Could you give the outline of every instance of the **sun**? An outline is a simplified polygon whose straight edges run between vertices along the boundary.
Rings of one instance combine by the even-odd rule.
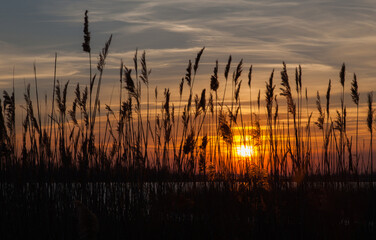
[[[237,154],[242,157],[249,157],[253,155],[254,154],[254,150],[252,146],[246,145],[242,145],[238,147],[237,148]]]

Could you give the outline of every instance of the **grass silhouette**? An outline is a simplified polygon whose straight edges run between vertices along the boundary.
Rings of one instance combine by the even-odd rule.
[[[101,85],[112,38],[112,34],[99,54],[96,73],[93,75],[88,14],[86,10],[84,20],[84,34],[83,51],[89,55],[89,84],[83,87],[77,83],[72,104],[67,103],[69,81],[62,83],[56,78],[57,53],[55,57],[51,112],[41,117],[36,66],[34,71],[36,106],[32,103],[30,84],[25,88],[21,140],[16,140],[16,108],[14,82],[12,93],[3,92],[3,102],[0,98],[0,200],[2,210],[0,231],[5,238],[23,238],[28,235],[62,239],[85,238],[115,239],[124,237],[135,238],[205,238],[286,237],[326,236],[336,238],[347,236],[366,237],[376,232],[372,225],[376,218],[375,193],[373,186],[373,142],[374,114],[372,93],[368,93],[368,114],[366,119],[359,119],[360,97],[357,78],[354,73],[350,94],[356,109],[355,153],[347,123],[349,116],[346,109],[345,94],[346,66],[342,65],[338,76],[342,91],[340,98],[341,107],[333,118],[330,113],[332,83],[329,79],[326,95],[326,106],[322,104],[320,93],[316,93],[316,112],[310,112],[307,87],[305,91],[306,110],[304,109],[302,67],[295,68],[295,90],[288,74],[287,65],[284,61],[279,75],[273,68],[264,90],[259,88],[256,107],[251,96],[254,70],[252,64],[248,70],[249,103],[241,100],[242,81],[244,64],[242,59],[233,69],[231,54],[224,68],[223,77],[220,71],[220,62],[216,61],[210,78],[210,88],[198,90],[194,87],[205,47],[200,50],[193,61],[189,60],[179,86],[179,101],[176,107],[169,88],[154,90],[154,100],[150,93],[149,81],[152,76],[145,50],[140,59],[136,49],[132,67],[120,62],[118,108],[105,104],[105,126],[101,128]],[[369,152],[359,149],[359,121],[366,123],[370,134]],[[23,231],[16,231],[23,225],[31,224],[34,218],[44,219],[39,223],[33,223]],[[241,156],[235,149],[252,148],[252,152]],[[319,115],[313,125],[310,121],[314,115]],[[73,227],[74,223],[82,227],[79,232]],[[79,219],[75,218],[74,209],[79,211]],[[94,104],[91,96],[95,92]],[[313,136],[318,131],[320,137]]]

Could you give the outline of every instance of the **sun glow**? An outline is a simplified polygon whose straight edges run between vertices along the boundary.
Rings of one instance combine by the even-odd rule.
[[[237,154],[242,157],[249,157],[253,155],[254,153],[253,147],[251,146],[246,145],[242,145],[238,147],[237,148]]]

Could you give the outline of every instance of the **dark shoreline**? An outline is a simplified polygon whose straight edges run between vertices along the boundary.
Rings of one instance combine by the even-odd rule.
[[[374,188],[349,188],[343,189],[328,187],[315,187],[311,186],[281,189],[270,187],[251,188],[245,184],[239,184],[235,187],[229,182],[219,185],[215,183],[180,183],[135,183],[89,183],[82,185],[78,183],[51,183],[1,184],[0,199],[1,210],[0,217],[1,221],[0,233],[3,239],[23,239],[27,238],[50,239],[78,239],[78,230],[77,209],[73,202],[79,200],[98,217],[99,225],[98,239],[247,239],[252,238],[277,239],[356,239],[371,238],[376,235],[376,192]]]

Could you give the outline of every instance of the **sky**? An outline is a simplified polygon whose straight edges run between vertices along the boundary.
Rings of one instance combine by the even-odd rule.
[[[376,89],[376,17],[376,1],[368,0],[351,1],[347,0],[319,1],[282,1],[264,0],[200,1],[190,0],[130,1],[102,0],[82,1],[72,0],[60,1],[42,0],[26,1],[15,0],[4,3],[0,9],[0,90],[11,90],[13,70],[15,75],[16,98],[21,105],[25,83],[34,87],[33,62],[37,68],[39,93],[51,97],[53,82],[54,56],[56,51],[58,56],[57,65],[57,77],[63,83],[69,80],[71,93],[77,83],[85,86],[88,82],[88,55],[82,51],[84,11],[88,10],[94,66],[99,52],[111,34],[113,35],[102,84],[102,102],[110,104],[118,93],[120,59],[130,68],[136,47],[140,53],[145,49],[148,67],[152,69],[150,80],[151,88],[170,88],[176,99],[180,80],[183,76],[189,59],[193,60],[200,49],[206,47],[203,55],[196,82],[197,91],[203,88],[209,88],[210,76],[215,64],[215,59],[219,59],[220,89],[223,89],[223,71],[229,55],[233,57],[233,70],[236,63],[243,59],[245,72],[252,63],[254,69],[252,95],[256,96],[259,89],[263,92],[271,71],[275,69],[275,82],[279,91],[282,61],[286,62],[292,79],[296,67],[301,63],[303,70],[303,87],[308,88],[308,95],[314,99],[318,90],[324,97],[329,78],[333,83],[333,95],[340,92],[339,74],[340,68],[344,61],[347,68],[346,91],[349,92],[353,73],[357,73],[361,95],[361,104],[365,104],[366,93]],[[246,75],[242,77],[244,84],[243,99],[247,99]],[[347,95],[348,108],[354,107]]]

